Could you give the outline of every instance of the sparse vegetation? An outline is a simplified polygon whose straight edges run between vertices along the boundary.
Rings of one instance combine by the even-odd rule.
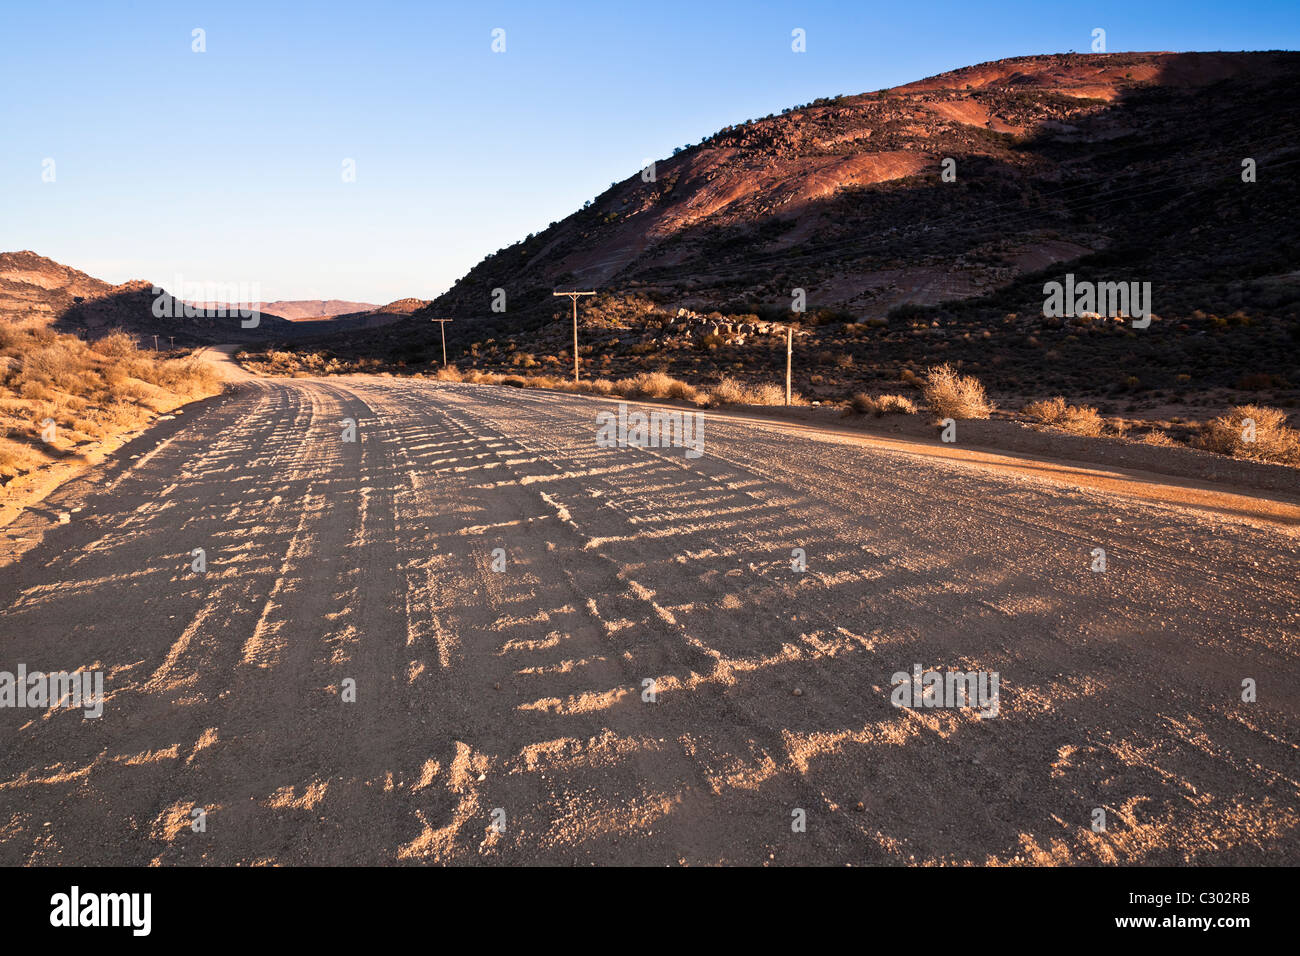
[[[940,418],[964,419],[987,419],[996,407],[988,400],[983,384],[972,376],[961,375],[947,363],[928,369],[923,391],[928,409]]]
[[[785,406],[785,392],[783,387],[772,383],[767,383],[751,386],[745,384],[730,376],[725,376],[708,393],[707,402],[710,406],[731,405]],[[791,405],[807,405],[807,400],[792,390]]]
[[[1202,427],[1199,444],[1208,450],[1236,457],[1293,465],[1300,464],[1300,433],[1286,425],[1287,415],[1283,410],[1264,406],[1235,406],[1226,414],[1217,417]]]
[[[90,344],[70,335],[59,333],[41,323],[19,323],[0,324],[0,479],[7,480],[59,458],[74,454],[82,447],[142,426],[157,414],[190,400],[219,392],[220,384],[210,366],[189,356],[170,357],[138,349],[132,337],[118,330]],[[42,439],[42,426],[48,420],[53,422],[55,441],[48,442]]]
[[[433,378],[442,381],[553,389],[567,392],[617,396],[646,400],[683,401],[699,405],[783,406],[785,401],[784,387],[773,383],[747,385],[730,376],[724,376],[714,387],[702,389],[660,371],[643,372],[616,380],[604,378],[584,379],[576,383],[570,379],[548,375],[521,376],[474,370],[462,371],[455,366],[437,369]],[[808,400],[798,393],[791,393],[792,405],[808,405]],[[912,403],[900,396],[883,396],[914,410]]]
[[[856,393],[850,401],[850,410],[858,414],[869,414],[879,417],[889,414],[915,414],[917,409],[914,403],[904,396],[888,394],[873,397],[865,393]]]
[[[698,390],[689,384],[674,378],[662,372],[643,372],[629,378],[619,380],[614,386],[620,394],[636,398],[663,399],[674,399],[695,402],[698,396]]]
[[[1044,425],[1073,434],[1096,438],[1104,433],[1106,426],[1095,407],[1068,405],[1063,398],[1058,396],[1047,400],[1031,402],[1024,407],[1023,412],[1032,419]]]

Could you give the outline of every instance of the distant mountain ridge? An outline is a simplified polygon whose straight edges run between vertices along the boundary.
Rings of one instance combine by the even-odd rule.
[[[381,306],[344,300],[285,300],[258,304],[258,325],[247,329],[236,307],[229,304],[170,300],[155,311],[155,285],[147,280],[132,280],[116,286],[28,250],[0,254],[0,321],[41,319],[65,331],[75,331],[94,337],[119,327],[140,335],[158,334],[181,346],[217,342],[247,342],[295,338],[382,326],[429,304],[427,300],[404,299]],[[186,304],[209,314],[185,316]],[[222,309],[227,315],[211,315]]]
[[[278,300],[271,302],[262,303],[262,310],[290,320],[309,319],[363,312],[371,312],[381,307],[370,303],[331,299],[329,300]]]

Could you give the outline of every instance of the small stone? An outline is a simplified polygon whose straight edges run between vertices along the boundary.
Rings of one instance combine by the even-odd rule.
[[[800,688],[795,688],[792,692],[793,696],[798,697],[802,696],[803,692]]]

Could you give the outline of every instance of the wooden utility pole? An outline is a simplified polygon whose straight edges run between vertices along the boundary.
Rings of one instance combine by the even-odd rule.
[[[445,324],[455,320],[448,318],[435,318],[430,320],[439,323],[441,332],[443,359],[443,366],[447,367],[447,362],[445,338]]]
[[[788,408],[791,404],[791,386],[792,364],[792,337],[793,331],[792,327],[787,327],[787,362],[785,390],[785,404]]]
[[[573,330],[574,382],[579,381],[578,335],[577,316],[577,300],[579,296],[595,295],[595,291],[569,291],[567,292],[553,292],[553,296],[567,296],[571,298],[573,305]]]

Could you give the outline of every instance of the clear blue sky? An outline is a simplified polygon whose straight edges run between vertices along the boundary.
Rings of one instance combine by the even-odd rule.
[[[342,298],[382,302],[409,295],[431,298],[489,253],[561,218],[643,164],[726,126],[822,96],[881,89],[968,64],[1015,55],[1089,49],[1093,27],[1106,29],[1108,51],[1294,49],[1300,36],[1300,3],[1290,0],[1131,2],[719,2],[424,3],[410,2],[23,2],[7,0],[0,21],[0,251],[28,248],[116,283],[131,278],[259,283],[264,299]],[[792,29],[806,30],[807,53],[791,52]],[[491,30],[506,30],[506,53],[491,52]],[[190,52],[194,28],[205,29],[207,53]],[[342,182],[343,159],[356,160],[356,183]],[[42,161],[55,160],[55,183],[41,182]]]

